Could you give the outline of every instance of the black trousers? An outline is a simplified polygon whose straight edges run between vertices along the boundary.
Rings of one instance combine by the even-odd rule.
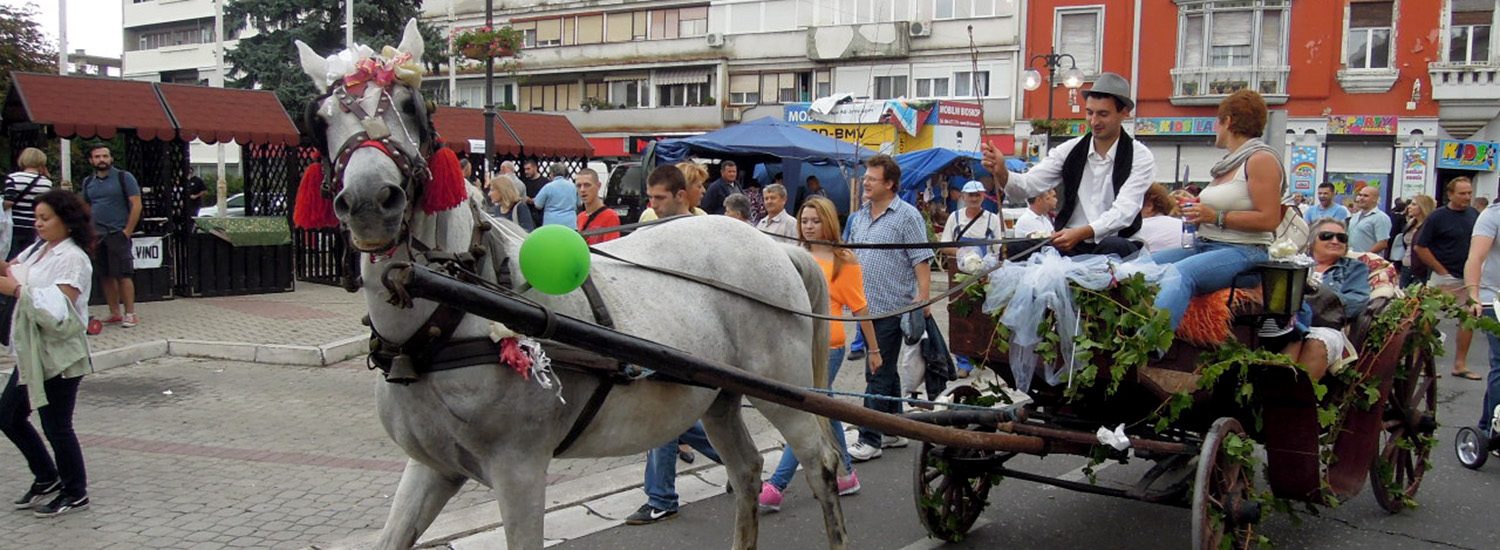
[[[27,461],[36,483],[46,483],[60,479],[62,483],[62,494],[70,498],[87,496],[87,479],[83,456],[73,425],[73,417],[78,389],[82,377],[68,379],[58,376],[45,381],[43,385],[48,401],[47,405],[37,409],[45,435],[56,456],[55,463],[39,435],[28,420],[31,410],[26,388],[18,384],[18,374],[14,371],[0,396],[0,431],[13,442]]]
[[[1065,256],[1072,256],[1096,254],[1101,255],[1115,255],[1123,259],[1135,254],[1141,247],[1140,243],[1116,236],[1102,238],[1095,243],[1085,241],[1079,243],[1070,251],[1058,251]]]
[[[898,368],[902,339],[901,316],[874,320],[874,337],[880,351],[882,365],[875,373],[871,373],[868,367],[864,368],[867,383],[866,393],[879,396],[900,397],[901,382]],[[896,414],[901,412],[900,402],[865,398],[865,407],[875,411]],[[869,445],[880,449],[883,435],[881,432],[862,426],[859,432],[859,439]]]

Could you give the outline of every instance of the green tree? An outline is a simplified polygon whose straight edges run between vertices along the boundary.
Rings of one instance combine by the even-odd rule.
[[[228,86],[272,90],[300,128],[302,124],[301,115],[309,101],[317,95],[316,89],[301,69],[294,41],[300,39],[320,54],[327,55],[344,49],[344,0],[236,0],[225,5],[226,34],[232,36],[249,26],[259,32],[255,35],[241,39],[236,49],[226,52],[226,62],[230,68],[226,81]],[[378,50],[382,45],[398,45],[407,20],[419,15],[423,0],[360,0],[354,4],[354,40]],[[441,33],[429,25],[419,24],[429,51],[424,56],[430,66],[439,58],[432,53],[445,45]]]
[[[6,5],[0,4],[0,94],[8,93],[12,71],[57,73],[57,58],[56,45],[46,36],[37,20],[37,6],[31,2],[22,6]]]

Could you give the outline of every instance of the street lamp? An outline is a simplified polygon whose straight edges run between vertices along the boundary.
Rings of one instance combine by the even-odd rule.
[[[1054,98],[1053,89],[1056,85],[1057,71],[1063,59],[1067,59],[1069,68],[1063,72],[1062,77],[1063,85],[1070,90],[1079,89],[1084,83],[1084,73],[1076,67],[1076,60],[1070,54],[1050,52],[1036,55],[1029,60],[1028,65],[1035,65],[1038,60],[1042,61],[1042,66],[1047,72],[1048,93],[1047,91],[1048,103],[1047,118],[1048,122],[1047,135],[1051,137],[1053,116]],[[1028,91],[1033,91],[1039,88],[1043,82],[1041,73],[1035,68],[1028,68],[1023,75],[1023,88]]]

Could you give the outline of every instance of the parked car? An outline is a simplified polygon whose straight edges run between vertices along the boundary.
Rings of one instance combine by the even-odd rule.
[[[245,197],[243,193],[231,195],[227,200],[227,204],[226,213],[227,217],[245,217]],[[198,217],[213,217],[218,215],[218,209],[216,204],[210,204],[210,205],[200,208],[197,214]]]
[[[646,194],[646,171],[640,162],[624,162],[614,166],[608,177],[604,199],[606,205],[615,211],[623,224],[635,223],[648,205],[648,198]]]

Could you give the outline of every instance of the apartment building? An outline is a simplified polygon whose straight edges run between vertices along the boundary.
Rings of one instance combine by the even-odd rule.
[[[125,79],[201,85],[208,85],[216,80],[214,20],[215,14],[215,0],[120,0],[124,35],[121,74]],[[216,162],[217,155],[215,147],[195,141],[190,145],[190,157],[194,165],[202,170]],[[239,146],[231,143],[224,146],[226,162],[232,172],[238,172]],[[233,49],[239,42],[233,37],[225,42],[226,49]]]
[[[591,140],[599,157],[631,155],[655,137],[705,132],[744,120],[788,116],[786,106],[840,93],[875,99],[911,98],[956,99],[982,102],[986,130],[1009,143],[1015,103],[1020,2],[997,0],[544,0],[532,2],[496,2],[495,21],[526,32],[526,42],[517,70],[497,73],[494,92],[497,106],[563,113]],[[432,96],[448,98],[455,104],[476,107],[483,105],[483,66],[477,62],[458,60],[451,80],[444,71],[430,76],[424,85]],[[424,4],[424,18],[445,29],[469,28],[484,24],[483,0],[430,0]]]

